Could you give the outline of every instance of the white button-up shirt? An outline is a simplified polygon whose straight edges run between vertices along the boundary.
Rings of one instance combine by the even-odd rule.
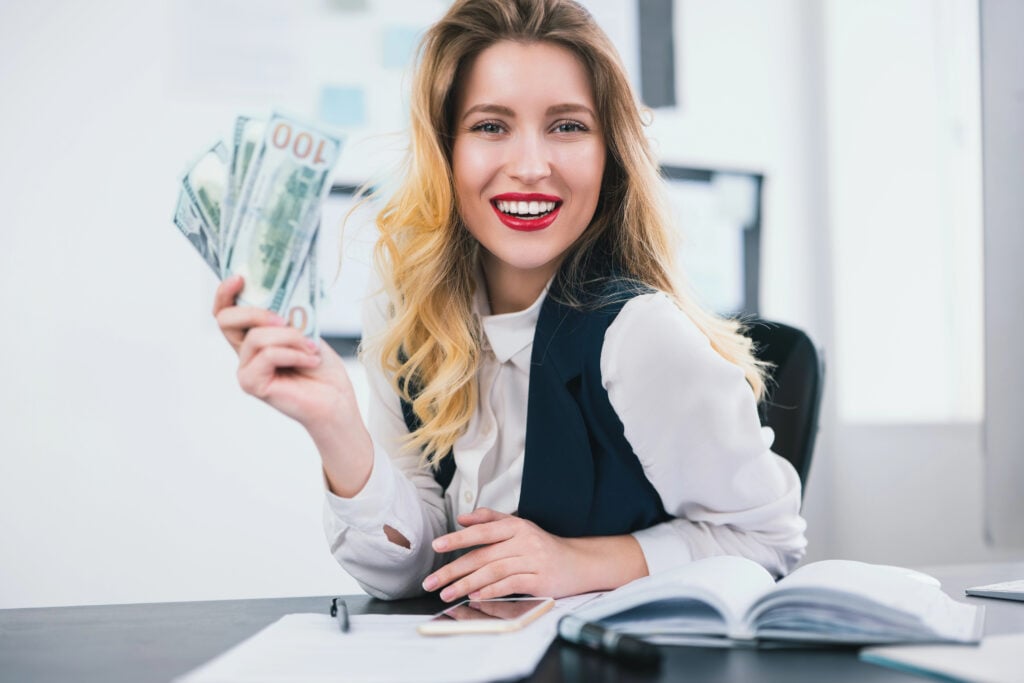
[[[740,368],[723,359],[685,313],[664,293],[649,293],[630,299],[607,331],[601,355],[602,383],[625,429],[625,434],[672,520],[634,533],[651,573],[702,557],[732,553],[753,559],[778,576],[787,572],[803,556],[805,522],[800,516],[800,482],[790,463],[771,452],[772,430],[760,427],[754,397]],[[476,305],[484,333],[478,404],[466,431],[452,448],[457,470],[444,493],[429,468],[421,467],[419,453],[403,451],[399,443],[408,432],[398,400],[375,357],[365,358],[371,393],[368,427],[375,446],[373,469],[364,489],[350,499],[326,492],[325,529],[333,555],[372,596],[391,598],[418,594],[424,576],[452,558],[435,555],[429,543],[436,537],[458,528],[455,518],[480,506],[511,514],[518,509],[524,459],[530,364],[534,332],[546,290],[527,310],[491,316],[484,296],[478,295]],[[384,327],[384,301],[379,297],[368,304],[363,328],[371,335]],[[384,524],[393,527],[411,542],[408,549],[389,542],[383,532]]]

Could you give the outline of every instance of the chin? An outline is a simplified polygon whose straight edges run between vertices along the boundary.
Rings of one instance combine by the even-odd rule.
[[[553,275],[558,259],[559,255],[546,254],[524,255],[520,253],[516,255],[497,256],[497,260],[501,262],[513,270],[527,272],[535,272],[541,270],[550,270]]]

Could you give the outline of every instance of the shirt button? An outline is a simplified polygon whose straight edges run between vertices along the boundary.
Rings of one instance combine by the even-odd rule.
[[[467,490],[464,494],[464,500],[467,504],[472,503],[474,497],[472,492]]]

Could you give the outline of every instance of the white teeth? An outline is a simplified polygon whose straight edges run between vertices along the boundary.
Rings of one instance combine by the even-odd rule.
[[[496,204],[498,209],[504,213],[515,215],[536,215],[549,213],[554,210],[557,202],[535,201],[497,201]]]

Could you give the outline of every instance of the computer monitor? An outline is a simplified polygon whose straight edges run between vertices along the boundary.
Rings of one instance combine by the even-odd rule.
[[[318,266],[323,289],[323,298],[318,310],[318,320],[321,336],[341,354],[350,355],[354,353],[362,334],[362,307],[368,292],[373,265],[373,250],[378,235],[374,220],[378,207],[373,200],[368,200],[356,208],[358,185],[335,184],[324,202],[318,236]]]
[[[664,165],[661,170],[667,186],[674,222],[681,234],[678,257],[684,276],[700,302],[708,308],[723,315],[756,315],[759,311],[759,292],[762,174],[747,172],[704,169]]]

